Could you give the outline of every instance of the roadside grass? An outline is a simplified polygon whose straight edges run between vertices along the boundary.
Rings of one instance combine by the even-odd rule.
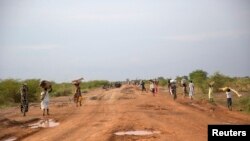
[[[19,104],[21,95],[20,94],[20,88],[23,83],[27,83],[29,89],[28,92],[28,98],[29,102],[36,102],[40,101],[40,94],[42,90],[39,86],[40,80],[41,79],[30,79],[26,80],[12,79],[7,79],[3,80],[0,80],[0,108],[2,109],[8,107],[15,106]],[[51,97],[67,96],[72,95],[74,94],[75,88],[71,83],[58,83],[52,82],[52,91],[50,94]],[[82,82],[81,85],[81,90],[84,94],[85,93],[92,89],[97,88],[109,83],[108,81],[102,80],[92,80],[94,81]]]

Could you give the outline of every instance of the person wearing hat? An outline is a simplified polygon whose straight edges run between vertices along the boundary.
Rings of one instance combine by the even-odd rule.
[[[27,83],[23,83],[20,89],[21,97],[21,111],[23,114],[23,116],[26,116],[26,112],[28,112],[28,88]]]

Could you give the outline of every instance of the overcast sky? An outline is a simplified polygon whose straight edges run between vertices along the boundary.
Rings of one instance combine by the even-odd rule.
[[[26,79],[35,78],[53,80],[59,82],[66,81],[70,81],[76,78],[83,77],[87,80],[101,79],[110,80],[125,80],[126,78],[135,79],[146,79],[161,76],[169,78],[171,77],[187,75],[194,70],[201,69],[209,73],[210,75],[217,71],[230,76],[250,76],[250,1],[246,0],[126,0],[25,0],[0,0],[0,79],[12,78],[17,79]]]

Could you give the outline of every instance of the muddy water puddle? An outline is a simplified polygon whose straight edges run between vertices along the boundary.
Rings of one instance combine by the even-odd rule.
[[[56,120],[51,119],[47,119],[45,120],[41,120],[36,123],[30,124],[28,125],[29,127],[34,129],[35,128],[41,128],[39,127],[44,128],[49,128],[58,126],[60,123],[55,121]]]
[[[128,135],[143,136],[156,134],[160,134],[162,132],[158,131],[154,131],[140,130],[136,130],[134,131],[122,131],[114,133],[114,134],[119,136]]]
[[[18,139],[15,137],[11,137],[9,138],[2,140],[4,141],[16,141]]]

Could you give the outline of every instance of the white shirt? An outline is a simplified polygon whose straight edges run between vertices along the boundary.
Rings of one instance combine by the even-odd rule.
[[[227,99],[228,98],[232,98],[231,92],[226,92]]]
[[[43,101],[44,101],[48,102],[49,100],[49,95],[47,91],[45,94],[44,90],[41,94],[42,95],[40,96],[45,95]]]
[[[185,84],[186,83],[186,79],[182,79],[181,82],[181,84]]]
[[[152,82],[150,85],[150,90],[154,89],[154,84]]]
[[[189,83],[189,89],[192,93],[194,90],[194,84],[193,83]]]

